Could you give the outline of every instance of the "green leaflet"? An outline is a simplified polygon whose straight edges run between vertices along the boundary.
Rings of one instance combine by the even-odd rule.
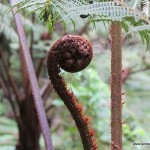
[[[122,3],[118,1],[98,0],[94,0],[92,3],[86,0],[52,0],[49,2],[46,0],[30,0],[32,1],[24,0],[20,0],[14,4],[10,6],[9,10],[17,6],[18,7],[18,11],[20,11],[24,9],[29,9],[29,13],[41,9],[41,12],[39,16],[39,20],[43,20],[46,25],[51,33],[54,31],[56,22],[59,21],[61,22],[64,28],[65,31],[66,27],[66,24],[67,20],[70,20],[75,28],[76,23],[74,21],[74,16],[87,15],[88,15],[88,18],[93,24],[94,25],[96,21],[110,22],[115,20],[120,22],[123,29],[128,33],[135,32],[139,33],[143,42],[147,45],[147,49],[148,49],[150,40],[150,36],[149,32],[147,32],[148,29],[144,30],[145,25],[150,24],[149,18],[148,15],[147,10],[149,6],[147,4],[148,0],[136,0],[126,1],[126,3]],[[139,4],[142,5],[141,11],[135,8],[139,7]],[[96,15],[101,17],[101,19],[95,19]],[[128,27],[133,27],[131,28]]]

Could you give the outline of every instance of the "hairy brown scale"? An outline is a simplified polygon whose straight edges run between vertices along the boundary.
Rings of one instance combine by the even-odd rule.
[[[51,48],[48,53],[47,60],[47,66],[50,79],[57,93],[63,101],[66,106],[70,112],[75,122],[80,134],[82,141],[84,149],[85,150],[98,150],[98,148],[94,130],[89,127],[90,119],[89,117],[85,115],[83,109],[82,105],[78,102],[77,98],[71,90],[67,89],[66,84],[64,81],[63,77],[60,76],[60,68],[64,69],[65,71],[73,73],[76,72],[80,71],[87,67],[87,66],[90,62],[92,58],[93,53],[92,52],[92,48],[90,44],[87,40],[80,36],[74,35],[67,35],[57,41],[56,42]]]

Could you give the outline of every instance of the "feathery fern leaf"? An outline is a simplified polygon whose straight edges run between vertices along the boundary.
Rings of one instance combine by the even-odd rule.
[[[140,25],[142,26],[133,27],[128,30],[127,34],[130,34],[132,32],[136,32],[141,31],[150,30],[150,25]]]
[[[15,7],[17,6],[18,7],[18,11],[20,11],[24,9],[28,9],[29,12],[33,12],[37,10],[41,10],[40,16],[40,20],[43,20],[46,24],[51,32],[54,30],[55,25],[58,20],[62,22],[64,26],[66,26],[66,22],[67,20],[71,20],[74,25],[73,17],[78,16],[84,16],[83,18],[91,17],[90,18],[92,22],[99,21],[103,21],[107,22],[117,20],[115,21],[119,21],[126,32],[138,31],[142,39],[144,39],[145,40],[148,46],[148,40],[149,40],[148,36],[150,36],[147,32],[147,29],[149,32],[148,26],[150,25],[149,14],[149,5],[148,0],[127,0],[126,3],[121,2],[118,0],[114,1],[106,0],[95,0],[91,1],[85,0],[29,0],[18,0],[18,1],[11,5],[10,10]],[[102,19],[93,19],[98,16],[102,17],[100,18]],[[142,25],[146,25],[147,28],[144,31],[144,26]],[[129,29],[130,26],[131,26],[136,29]]]

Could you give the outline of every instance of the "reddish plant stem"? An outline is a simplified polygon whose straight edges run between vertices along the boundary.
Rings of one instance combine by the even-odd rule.
[[[47,99],[49,96],[52,90],[52,84],[51,83],[47,83],[45,84],[44,84],[40,91],[40,93],[43,99],[43,105],[46,106],[46,103]]]
[[[31,40],[30,40],[30,54],[33,61],[33,44],[34,44],[34,32],[32,28],[32,30],[30,36],[31,37]],[[27,79],[27,81],[26,81],[26,89],[27,91],[26,91],[26,99],[30,99],[32,97],[31,89],[30,89],[29,80]],[[33,24],[35,23],[35,14],[33,12],[31,20]],[[36,71],[35,71],[36,72]],[[36,74],[37,74],[37,73]]]
[[[24,93],[25,95],[27,88],[28,90],[27,85],[28,80],[27,75],[25,62],[23,55],[23,52],[21,48],[20,46],[19,50],[19,54],[21,63],[21,67],[22,81],[24,89]]]
[[[33,100],[33,96],[29,98],[31,99],[25,99],[20,102],[19,110],[20,114],[20,119],[21,117],[22,124],[19,128],[19,137],[18,144],[17,146],[18,150],[40,150],[40,145],[39,141],[40,137],[40,128],[36,111]]]
[[[13,8],[14,17],[17,29],[18,35],[19,35],[20,45],[21,43],[24,58],[27,70],[28,77],[29,79],[34,102],[38,117],[40,126],[41,128],[42,134],[43,134],[46,147],[47,150],[53,150],[53,147],[50,134],[49,131],[48,123],[46,117],[46,116],[42,102],[42,98],[41,98],[39,89],[38,84],[35,73],[34,68],[31,57],[29,49],[27,45],[27,43],[25,33],[23,28],[21,19],[19,14],[16,14],[16,10],[14,9]],[[15,2],[15,0],[10,0],[11,3]]]
[[[40,70],[41,71],[44,59],[45,58],[41,58],[38,63],[37,66],[37,68],[35,70],[36,78],[38,79],[40,74]],[[26,99],[31,99],[32,98],[32,94],[29,84],[29,80],[27,80],[27,89],[25,97],[26,95]],[[41,97],[43,98],[42,95]]]
[[[77,98],[71,90],[67,89],[66,83],[64,81],[63,77],[60,76],[60,65],[62,65],[63,69],[69,72],[77,72],[82,70],[89,64],[92,57],[92,48],[90,44],[83,38],[78,36],[67,35],[62,38],[56,42],[48,53],[47,61],[47,65],[49,76],[54,87],[57,93],[63,101],[73,118],[79,131],[84,149],[85,150],[98,150],[97,141],[95,137],[95,132],[91,129],[89,125],[90,121],[90,118],[84,114],[84,111],[82,105],[78,102]]]
[[[36,71],[36,74],[37,78],[38,78],[42,69],[43,64],[44,60],[44,58],[40,58],[38,62],[38,63],[35,73]]]
[[[47,92],[48,91],[52,88],[52,87],[51,83],[46,83],[41,87],[40,92],[41,96],[44,97]]]
[[[32,29],[30,36],[31,37],[30,44],[30,54],[33,61],[33,51],[34,37],[34,30]],[[29,81],[27,78],[26,87],[27,87],[26,90],[27,88],[26,95],[26,99],[31,99],[32,95],[29,83]],[[35,15],[33,12],[31,20],[34,25],[35,22]],[[36,71],[35,70],[35,72],[36,72]],[[37,76],[37,73],[36,74]]]
[[[114,21],[111,26],[111,150],[122,150],[122,80],[121,76],[122,72],[122,31],[119,22],[115,21]]]
[[[67,90],[65,82],[64,83],[63,78],[58,75],[60,73],[58,72],[57,76],[56,74],[52,75],[52,73],[56,73],[56,70],[58,70],[57,66],[55,71],[54,67],[52,70],[50,69],[49,69],[49,73],[51,77],[50,77],[56,91],[61,98],[64,102],[64,103],[70,112],[72,116],[76,123],[78,130],[79,130],[82,141],[84,148],[84,150],[98,150],[95,148],[97,148],[95,144],[95,139],[94,135],[93,137],[89,135],[89,118],[82,113],[80,113],[80,109],[82,111],[83,108],[81,107],[82,105],[78,103],[77,99],[74,95],[70,90]],[[49,68],[50,68],[53,66],[49,66]],[[59,84],[59,88],[57,87]],[[77,108],[78,106],[78,110]]]
[[[31,37],[30,50],[31,57],[33,57],[33,51],[34,37],[34,31],[32,29],[31,33]],[[33,13],[32,16],[32,22],[34,25],[35,21],[35,13]]]

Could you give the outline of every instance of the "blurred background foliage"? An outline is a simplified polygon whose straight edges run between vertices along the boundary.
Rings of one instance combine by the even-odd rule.
[[[25,16],[26,12],[22,12],[22,17],[24,26],[26,33],[29,46],[32,46],[32,50],[31,54],[36,68],[36,61],[44,57],[44,63],[41,70],[39,79],[39,86],[41,86],[43,80],[48,82],[48,76],[46,68],[46,54],[52,44],[64,34],[79,34],[91,41],[94,51],[94,57],[89,67],[83,71],[75,74],[69,74],[62,71],[62,74],[68,84],[68,86],[77,96],[84,107],[86,112],[91,118],[91,126],[95,129],[98,139],[99,145],[99,149],[104,150],[110,150],[110,47],[109,24],[96,23],[96,28],[85,19],[75,18],[76,24],[75,31],[68,21],[67,25],[67,29],[65,33],[63,33],[63,28],[58,22],[52,38],[45,27],[42,23],[36,21],[38,17],[38,12],[33,15]],[[123,92],[125,92],[122,97],[123,105],[123,142],[124,150],[148,150],[150,146],[136,146],[132,143],[139,142],[150,142],[150,130],[149,126],[150,112],[150,61],[150,53],[146,51],[139,37],[135,33],[128,38],[123,36],[123,71],[122,76],[123,88]],[[81,141],[74,123],[71,117],[62,102],[56,94],[54,90],[52,90],[45,103],[45,107],[48,119],[50,118],[50,128],[55,149],[58,150],[81,150],[82,148]],[[21,88],[20,61],[18,49],[20,48],[14,23],[11,13],[2,16],[2,10],[9,6],[6,3],[0,4],[0,49],[7,58],[10,67],[10,71],[16,80],[18,86]],[[18,129],[8,100],[5,96],[0,86],[0,150],[14,150],[18,137]],[[41,136],[41,145],[44,150],[44,143]],[[35,40],[31,43],[32,34]],[[4,71],[2,67],[0,71]]]

